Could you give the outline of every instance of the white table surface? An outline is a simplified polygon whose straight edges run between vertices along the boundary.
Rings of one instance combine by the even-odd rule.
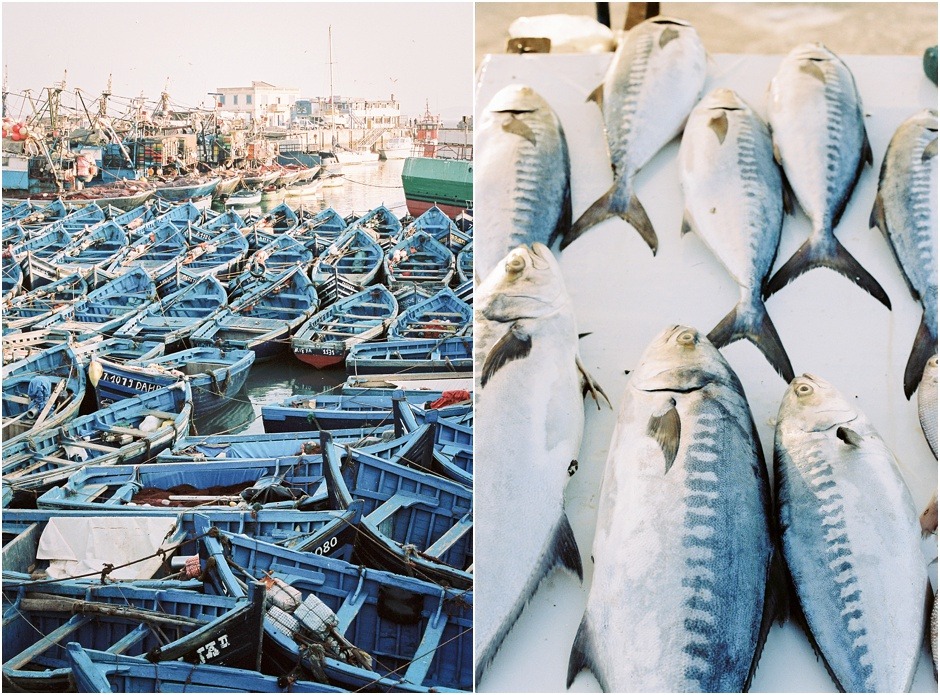
[[[600,481],[627,375],[651,339],[670,324],[688,324],[707,334],[734,305],[739,295],[735,283],[694,233],[680,237],[683,202],[679,179],[677,137],[639,173],[636,190],[660,239],[656,258],[633,228],[617,218],[600,223],[559,255],[581,333],[591,332],[580,342],[582,361],[610,396],[614,408],[598,410],[589,398],[585,404],[586,421],[579,468],[566,491],[566,508],[585,564],[584,585],[565,572],[553,572],[541,585],[477,687],[479,691],[564,692],[569,652],[584,609],[592,575],[591,553]],[[812,372],[833,383],[847,398],[855,398],[898,458],[919,512],[937,488],[937,464],[920,429],[915,397],[905,400],[901,378],[921,317],[921,307],[911,297],[884,237],[867,223],[876,192],[878,173],[888,142],[898,125],[920,108],[937,106],[937,89],[923,74],[920,58],[903,56],[845,56],[862,96],[875,165],[866,168],[835,234],[882,286],[892,301],[892,312],[847,279],[826,268],[809,271],[768,300],[766,304],[796,373]],[[495,92],[509,83],[528,84],[555,108],[566,134],[571,160],[572,205],[575,219],[612,184],[599,108],[584,98],[602,81],[610,55],[495,55],[486,57],[478,73],[476,100],[477,119]],[[791,623],[772,627],[751,692],[836,692],[836,688],[799,628]],[[740,341],[722,349],[745,388],[769,466],[772,460],[774,422],[786,385],[751,343]],[[783,56],[720,55],[711,57],[705,93],[719,86],[732,88],[763,116],[766,90]],[[789,258],[807,237],[810,225],[802,211],[786,218],[774,271]],[[938,691],[926,643],[911,691]],[[571,691],[599,691],[595,678],[585,670],[574,681]],[[924,542],[925,562],[937,557],[936,535]],[[936,588],[936,565],[934,561],[929,573]]]

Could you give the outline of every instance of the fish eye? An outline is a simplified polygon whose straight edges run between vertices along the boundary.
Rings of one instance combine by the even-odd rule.
[[[939,356],[935,355],[928,360],[928,364],[930,367],[934,367],[934,368],[938,366],[938,357]]]
[[[525,267],[525,261],[520,255],[515,255],[506,262],[506,271],[511,274],[519,274]]]
[[[813,387],[807,383],[803,382],[796,386],[795,391],[798,396],[807,396],[813,393],[814,391]]]
[[[683,331],[677,338],[677,343],[684,346],[692,346],[695,342],[695,334],[691,331]]]

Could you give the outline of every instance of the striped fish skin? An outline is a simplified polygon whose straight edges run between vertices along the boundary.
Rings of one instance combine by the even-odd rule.
[[[935,355],[928,360],[918,390],[918,411],[920,423],[926,439],[935,457],[937,456],[938,412],[937,404],[938,388],[938,359]]]
[[[774,262],[783,224],[784,206],[782,177],[774,158],[770,131],[758,115],[732,90],[718,88],[705,97],[691,113],[683,135],[679,153],[681,182],[685,200],[684,231],[695,230],[740,287],[739,305],[707,336],[718,348],[740,338],[751,339],[788,383],[794,376],[789,360],[766,310],[762,297],[763,284]]]
[[[766,588],[773,552],[770,530],[771,497],[767,471],[741,384],[718,350],[695,329],[674,325],[652,341],[628,382],[611,442],[601,490],[593,552],[595,570],[586,609],[569,661],[568,686],[583,667],[592,671],[606,692],[740,692],[747,687],[762,639]],[[678,437],[663,436],[665,430],[678,430]]]
[[[870,222],[884,233],[913,295],[923,306],[923,319],[904,376],[905,394],[909,399],[920,380],[925,361],[937,351],[938,271],[937,246],[938,204],[937,111],[925,109],[903,122],[891,139],[881,168],[878,191]]]
[[[602,85],[601,104],[614,180],[612,188],[583,213],[564,242],[563,248],[592,226],[611,216],[620,216],[636,228],[655,254],[658,246],[656,235],[644,210],[634,196],[634,180],[639,170],[680,132],[690,112],[701,96],[706,79],[706,56],[703,44],[694,28],[683,20],[660,16],[645,20],[627,32],[615,53]]]
[[[792,50],[785,58],[770,85],[767,110],[776,154],[798,202],[810,220],[812,227],[808,240],[767,283],[766,295],[774,293],[801,274],[815,267],[828,267],[848,277],[889,308],[890,301],[881,286],[848,252],[837,240],[833,232],[843,213],[865,164],[872,161],[860,98],[851,71],[836,55],[820,44],[803,44]]]
[[[571,224],[569,159],[567,145],[560,122],[548,103],[529,86],[509,85],[498,92],[486,107],[476,134],[476,169],[477,197],[481,202],[476,211],[478,224],[488,232],[478,238],[474,248],[475,272],[482,279],[511,251],[519,245],[539,242],[550,246],[556,233],[564,234]]]
[[[474,573],[491,579],[475,586],[474,638],[478,681],[539,584],[556,567],[563,567],[582,578],[581,559],[564,510],[564,492],[569,476],[569,467],[579,454],[584,421],[584,409],[578,365],[578,338],[573,309],[557,262],[548,247],[538,243],[513,250],[479,287],[475,300],[475,367],[479,386],[475,390],[476,461],[474,514],[481,522],[475,526]]]
[[[925,599],[928,583],[925,563],[920,546],[920,523],[910,494],[898,470],[895,459],[864,414],[823,379],[805,374],[791,382],[781,403],[775,435],[775,465],[779,521],[785,557],[807,625],[836,684],[845,692],[904,692],[910,688],[924,635]]]

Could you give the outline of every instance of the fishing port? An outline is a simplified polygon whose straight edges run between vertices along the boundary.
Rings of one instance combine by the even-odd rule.
[[[23,85],[12,63],[3,90],[2,314],[4,690],[150,693],[171,690],[231,692],[471,691],[473,686],[472,125],[469,81],[446,99],[434,84],[414,85],[414,68],[391,78],[352,58],[348,10],[324,4],[332,13],[317,47],[295,47],[292,60],[316,60],[320,92],[281,56],[235,75],[218,56],[238,50],[219,44],[198,84],[166,79],[154,99],[143,95],[153,81],[127,86],[127,68],[146,73],[144,63],[88,72],[78,61],[49,86]],[[436,22],[463,23],[469,65],[470,7],[402,6],[372,8],[372,21],[425,36]],[[111,18],[126,30],[160,8],[143,5]],[[236,34],[260,19],[245,5],[228,33]],[[106,85],[93,95],[77,86],[92,74]],[[177,88],[196,95],[190,107],[176,101]],[[186,11],[210,16],[213,6],[193,4]],[[369,97],[339,96],[339,84]],[[48,16],[53,24],[65,23],[68,10]],[[279,77],[277,83],[251,79],[258,73]]]

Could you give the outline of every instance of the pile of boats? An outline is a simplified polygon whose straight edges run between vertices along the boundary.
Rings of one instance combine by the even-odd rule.
[[[128,211],[92,204],[75,209],[62,201],[3,203],[3,445],[2,454],[4,651],[3,684],[28,691],[150,692],[173,683],[193,690],[329,692],[352,690],[421,692],[472,689],[472,539],[473,423],[469,363],[472,344],[472,240],[436,208],[405,225],[384,207],[347,220],[331,209],[313,213],[281,205],[262,216],[200,210],[190,202],[174,204],[154,199]],[[306,394],[261,409],[266,434],[193,432],[192,417],[233,407],[254,363],[293,354],[318,368],[345,363],[349,377],[338,393]]]

